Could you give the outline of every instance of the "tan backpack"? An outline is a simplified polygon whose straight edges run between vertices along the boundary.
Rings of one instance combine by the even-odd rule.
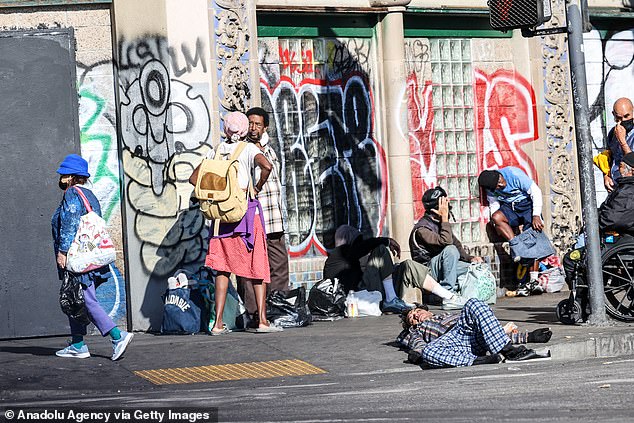
[[[247,195],[239,184],[238,174],[240,164],[238,158],[246,146],[246,142],[239,142],[237,148],[228,160],[221,158],[221,154],[216,154],[215,159],[204,159],[200,166],[194,195],[200,200],[200,208],[206,219],[215,220],[216,226],[220,223],[235,223],[240,221],[246,213],[248,205]]]

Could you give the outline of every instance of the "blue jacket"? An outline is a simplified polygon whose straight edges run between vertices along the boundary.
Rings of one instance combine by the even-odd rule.
[[[54,213],[52,219],[52,232],[55,255],[60,252],[66,253],[70,247],[74,239],[78,229],[81,216],[87,213],[86,209],[81,198],[77,192],[76,188],[73,187],[65,191],[64,195],[60,204]],[[101,217],[101,210],[99,202],[93,193],[87,188],[80,187],[80,188],[88,200],[93,210]]]
[[[67,253],[74,239],[78,229],[81,216],[87,213],[87,210],[75,187],[66,190],[60,204],[55,211],[52,217],[52,233],[55,256],[59,252]],[[89,287],[93,283],[99,284],[110,277],[109,267],[106,267],[79,275],[72,275],[78,278],[80,282]],[[87,198],[93,211],[101,217],[101,210],[99,202],[95,195],[88,189],[83,187],[79,187]],[[63,278],[63,270],[58,268],[60,280]]]

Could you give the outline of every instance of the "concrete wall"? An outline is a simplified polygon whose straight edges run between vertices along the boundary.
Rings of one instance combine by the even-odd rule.
[[[123,269],[124,265],[123,256],[124,244],[121,227],[121,209],[120,186],[116,131],[116,114],[112,60],[111,18],[109,5],[88,5],[70,8],[64,7],[53,7],[0,9],[0,30],[5,31],[50,28],[73,28],[76,41],[76,69],[79,104],[79,119],[81,138],[81,154],[89,163],[92,184],[91,188],[100,201],[103,213],[118,250],[117,268]],[[100,288],[97,293],[105,308],[115,319],[117,323],[125,325],[125,284],[121,275],[117,275],[116,279]]]
[[[160,297],[168,276],[180,267],[198,268],[206,252],[206,224],[190,200],[191,188],[185,180],[193,168],[220,138],[223,114],[230,110],[242,110],[259,103],[272,112],[269,132],[282,160],[292,284],[309,284],[318,280],[337,225],[348,222],[373,235],[391,235],[394,223],[390,211],[387,126],[383,56],[380,25],[372,38],[324,36],[293,38],[255,36],[255,6],[264,9],[325,6],[323,1],[249,0],[237,9],[231,0],[190,0],[186,9],[176,0],[116,0],[111,13],[110,4],[28,8],[0,8],[0,30],[73,26],[77,42],[77,77],[82,153],[89,161],[94,187],[118,246],[125,247],[127,261],[118,260],[119,267],[128,269],[134,329],[156,328],[160,321]],[[566,67],[565,45],[556,37],[526,41],[515,33],[513,38],[434,37],[398,38],[405,48],[405,77],[396,83],[402,92],[401,110],[389,110],[398,118],[403,142],[409,143],[415,219],[423,213],[419,202],[424,190],[439,183],[452,193],[457,235],[477,251],[488,243],[484,228],[487,212],[479,206],[475,181],[481,169],[516,165],[538,180],[547,196],[557,162],[550,154],[552,119],[566,127],[566,115],[550,114],[549,87],[553,69],[546,64],[552,55]],[[633,33],[628,30],[601,36],[596,32],[586,35],[589,85],[593,112],[592,130],[597,151],[611,123],[609,110],[614,99],[631,85]],[[409,8],[482,8],[482,2],[412,0]],[[337,1],[337,7],[366,12],[377,11],[368,0]],[[552,213],[556,219],[574,218],[574,208]],[[590,6],[619,7],[608,0],[600,0]],[[574,155],[569,143],[562,154]],[[557,208],[555,195],[551,195],[551,208]]]
[[[194,168],[211,148],[209,144],[212,119],[209,109],[211,86],[209,27],[206,0],[191,0],[185,9],[178,0],[114,1],[115,40],[118,99],[121,133],[120,145],[124,174],[122,183],[126,216],[127,265],[133,328],[159,330],[162,316],[161,295],[167,287],[167,277],[180,267],[197,268],[203,260],[206,248],[206,227],[202,215],[190,199],[193,187],[186,181]]]

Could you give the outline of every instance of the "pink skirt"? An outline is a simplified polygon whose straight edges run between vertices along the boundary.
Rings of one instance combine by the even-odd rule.
[[[254,247],[252,251],[248,251],[244,240],[238,235],[225,238],[210,238],[209,245],[208,255],[206,256],[205,265],[218,271],[231,273],[237,276],[250,279],[261,280],[265,283],[270,283],[270,271],[268,259],[266,239],[262,225],[259,216],[256,215],[254,222]]]

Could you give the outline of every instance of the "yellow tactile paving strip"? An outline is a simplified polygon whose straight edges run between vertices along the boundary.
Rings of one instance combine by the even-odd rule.
[[[289,376],[301,376],[327,373],[326,371],[301,360],[276,360],[278,361],[255,362],[179,368],[133,371],[136,375],[146,379],[152,383],[157,385],[182,384],[208,382],[231,381],[246,379],[262,379]]]

